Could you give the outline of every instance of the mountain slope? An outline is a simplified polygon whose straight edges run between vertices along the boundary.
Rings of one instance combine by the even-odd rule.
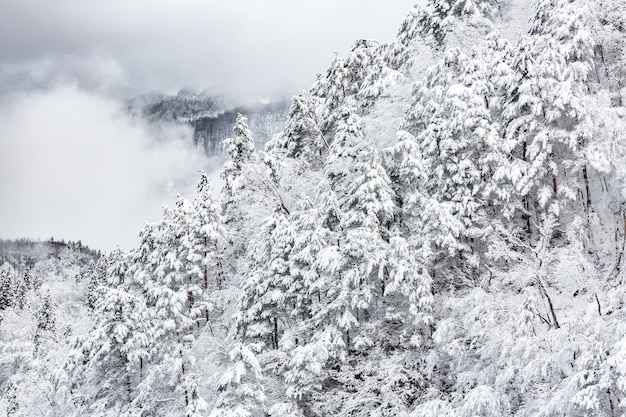
[[[516,0],[431,0],[428,11],[412,9],[392,42],[357,41],[347,57],[335,56],[325,74],[319,74],[309,94],[294,95],[283,130],[258,153],[246,118],[239,115],[225,149],[230,158],[222,173],[225,186],[216,202],[203,174],[193,202],[180,197],[159,222],[144,227],[139,248],[106,256],[90,276],[94,320],[72,342],[75,348],[63,369],[47,370],[55,383],[48,395],[50,415],[325,416],[614,416],[626,413],[624,275],[626,228],[624,182],[626,135],[622,74],[626,54],[625,1],[539,0],[531,4]],[[28,415],[28,398],[7,384],[6,408],[14,415]],[[12,369],[6,379],[22,374]]]

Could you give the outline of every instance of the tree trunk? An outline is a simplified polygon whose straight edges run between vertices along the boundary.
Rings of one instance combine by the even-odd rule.
[[[547,300],[552,320],[552,324],[555,329],[559,329],[560,327],[551,299],[540,277],[538,276],[537,275],[536,279],[538,283],[540,290],[542,294],[546,299]]]
[[[179,353],[181,361],[181,374],[183,381],[185,378],[186,372],[183,355],[182,348],[182,344],[180,338],[179,339]],[[184,390],[185,406],[187,407],[189,404],[189,397],[186,383],[184,383]]]
[[[586,203],[587,211],[589,211],[591,204],[590,189],[588,175],[587,168],[586,164],[583,164],[582,169],[583,179],[585,184],[586,196]]]

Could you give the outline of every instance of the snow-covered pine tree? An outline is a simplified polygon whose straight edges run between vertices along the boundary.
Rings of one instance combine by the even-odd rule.
[[[425,26],[429,20],[429,15],[423,8],[416,4],[409,12],[399,27],[396,39],[382,48],[380,52],[383,54],[386,64],[393,70],[400,70],[404,65],[409,64],[412,57],[410,48],[416,39],[421,39],[425,30]]]
[[[310,90],[312,96],[319,100],[321,112],[320,116],[320,127],[323,134],[328,134],[331,130],[336,118],[335,110],[343,104],[346,96],[346,86],[347,80],[345,58],[342,57],[336,52],[325,76],[320,74]]]
[[[359,157],[359,155],[365,146],[361,119],[351,107],[343,106],[338,112],[340,116],[325,168],[325,175],[333,192],[338,196],[345,199],[350,182],[354,173],[354,167]]]
[[[425,33],[433,36],[438,43],[443,43],[450,26],[455,18],[464,19],[480,16],[488,17],[490,18],[497,15],[503,0],[429,0],[429,6],[432,11],[429,17],[422,17],[423,24],[425,28]]]
[[[263,377],[259,363],[253,351],[246,345],[237,341],[228,355],[233,364],[222,376],[216,386],[220,394],[209,417],[250,417],[265,412],[265,404],[266,398],[262,383]]]
[[[300,158],[309,162],[313,162],[320,159],[324,150],[328,147],[318,125],[317,117],[315,110],[314,100],[307,98],[303,90],[298,95],[293,96],[291,105],[289,110],[287,123],[282,133],[274,138],[266,145],[265,153],[275,152],[284,153],[287,157],[294,158]]]
[[[385,284],[385,270],[388,251],[389,233],[395,209],[393,191],[383,167],[377,162],[375,153],[365,150],[358,157],[354,176],[348,179],[350,186],[347,190],[348,199],[343,209],[345,222],[342,226],[344,234],[341,240],[340,252],[343,259],[341,269],[337,274],[341,284],[338,297],[331,302],[337,315],[335,324],[346,332],[348,349],[354,348],[358,350],[369,347],[373,342],[367,334],[361,334],[356,328],[359,322],[378,320],[374,312],[379,310]]]
[[[202,277],[201,287],[202,291],[195,296],[197,305],[204,305],[204,317],[207,323],[210,323],[209,313],[212,308],[210,304],[210,294],[214,291],[224,290],[227,284],[228,276],[224,251],[227,244],[227,232],[219,215],[219,206],[213,195],[209,179],[206,173],[202,172],[196,187],[196,195],[191,204],[190,211],[187,218],[188,228],[188,238],[182,241],[186,246],[186,261],[191,265],[186,268],[199,270]]]
[[[107,416],[113,413],[120,415],[129,411],[138,395],[138,386],[142,381],[149,354],[147,350],[149,342],[148,323],[145,302],[141,295],[129,291],[128,260],[127,255],[118,249],[109,254],[101,265],[106,265],[106,281],[98,290],[98,296],[94,309],[95,322],[88,334],[76,338],[74,342],[75,350],[68,364],[67,371],[73,384],[70,388],[80,413],[88,413],[94,416]]]
[[[154,257],[157,261],[156,268],[152,273],[152,279],[144,283],[144,291],[150,319],[150,354],[152,365],[146,378],[154,384],[162,383],[158,389],[165,393],[178,393],[173,403],[186,410],[190,405],[192,387],[196,384],[196,375],[193,368],[194,359],[190,349],[196,337],[200,323],[206,323],[206,305],[203,291],[204,277],[201,259],[189,251],[194,247],[188,243],[192,235],[188,221],[192,216],[191,204],[180,196],[174,208],[165,208],[163,217],[158,225],[159,233]],[[146,398],[147,394],[143,392],[142,397]]]
[[[284,283],[289,281],[289,258],[293,237],[289,233],[287,220],[282,212],[277,212],[263,227],[260,239],[251,252],[251,271],[243,286],[243,297],[240,314],[238,320],[242,335],[253,340],[263,342],[269,349],[278,349],[278,343],[284,329],[290,325],[289,308],[286,304],[285,295],[287,289]]]
[[[579,189],[584,196],[580,201],[583,206],[589,207],[591,202],[587,165],[584,159],[584,150],[590,139],[589,116],[582,98],[588,90],[588,76],[592,65],[594,43],[586,18],[579,14],[585,11],[585,1],[538,1],[530,37],[520,39],[513,65],[517,77],[511,81],[510,96],[504,107],[503,114],[506,120],[505,138],[516,146],[512,153],[515,157],[508,165],[510,180],[523,200],[527,219],[526,230],[530,233],[530,219],[533,214],[537,223],[542,212],[549,212],[556,217],[560,217],[561,211],[578,198]]]
[[[594,20],[592,33],[596,33],[598,38],[602,40],[595,48],[596,53],[595,60],[596,70],[594,75],[602,85],[608,87],[610,94],[610,105],[619,107],[626,106],[626,93],[624,89],[626,85],[626,42],[623,35],[626,25],[626,5],[625,1],[605,0],[595,1],[592,9]]]
[[[238,114],[233,130],[234,137],[225,139],[223,145],[225,150],[230,157],[230,161],[225,164],[224,169],[221,175],[225,182],[224,188],[222,191],[222,201],[225,206],[226,221],[231,220],[228,218],[230,201],[240,185],[237,180],[241,176],[243,166],[252,161],[256,160],[255,146],[252,134],[247,124],[247,118],[240,114]]]
[[[223,219],[231,240],[230,251],[225,255],[234,260],[238,259],[247,249],[249,243],[259,231],[265,218],[278,209],[286,213],[289,211],[282,198],[281,193],[276,183],[274,167],[259,160],[254,150],[254,143],[246,123],[246,118],[242,116],[237,119],[234,130],[235,136],[224,141],[224,145],[231,157],[231,161],[227,162],[221,175],[226,182],[220,196]]]
[[[344,117],[344,107],[350,107],[362,111],[366,111],[380,94],[384,88],[390,84],[395,73],[393,68],[398,68],[401,61],[408,59],[403,54],[406,47],[400,43],[382,44],[375,41],[363,39],[356,41],[347,57],[341,57],[337,52],[325,76],[318,74],[318,78],[311,89],[311,94],[319,103],[318,108],[320,128],[323,134],[330,137],[335,133],[336,126]]]
[[[49,289],[45,294],[42,299],[41,305],[37,313],[37,328],[39,332],[54,331],[56,328],[55,309],[51,297]]]
[[[87,295],[87,301],[88,307],[92,310],[94,310],[98,301],[99,295],[99,288],[107,283],[107,276],[108,262],[110,258],[106,256],[101,256],[96,262],[92,262],[88,276]]]
[[[27,299],[27,295],[29,291],[29,289],[24,280],[23,276],[19,278],[15,284],[15,301],[14,303],[15,307],[21,310],[26,306]]]
[[[13,305],[15,296],[14,292],[13,275],[12,270],[8,267],[4,266],[0,268],[0,311],[5,310]]]
[[[489,231],[488,213],[498,206],[501,211],[507,204],[500,204],[501,200],[508,203],[502,181],[496,182],[493,176],[499,162],[505,158],[506,150],[499,139],[498,126],[493,120],[490,100],[494,93],[490,67],[485,59],[487,54],[477,53],[470,58],[456,49],[447,50],[444,61],[430,70],[425,80],[415,91],[413,104],[407,116],[404,128],[416,135],[417,149],[406,134],[401,136],[402,143],[397,146],[395,159],[406,165],[405,170],[414,177],[421,177],[422,182],[411,184],[413,195],[403,186],[403,200],[409,203],[405,208],[419,218],[421,252],[424,260],[431,264],[431,271],[446,267],[444,263],[476,267],[480,264],[481,250],[474,243],[486,236]],[[401,152],[412,153],[403,157]]]

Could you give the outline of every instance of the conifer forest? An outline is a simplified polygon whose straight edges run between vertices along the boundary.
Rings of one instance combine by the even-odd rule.
[[[239,114],[222,148],[228,159],[220,173],[224,188],[213,189],[208,174],[198,173],[195,197],[172,200],[159,221],[144,224],[137,247],[103,253],[77,242],[0,240],[0,411],[7,416],[102,417],[125,416],[160,417],[441,417],[626,417],[626,0],[429,0],[427,7],[416,6],[405,16],[393,41],[357,40],[347,55],[336,54],[326,71],[317,75],[310,89],[293,95],[282,129],[259,150],[245,114]]]

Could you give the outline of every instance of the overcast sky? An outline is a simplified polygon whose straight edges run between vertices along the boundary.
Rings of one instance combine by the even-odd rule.
[[[120,99],[152,90],[173,93],[182,88],[230,93],[248,100],[289,95],[310,87],[316,72],[324,72],[335,50],[344,54],[358,37],[390,41],[415,0],[372,1],[366,0],[323,0],[309,1],[279,0],[125,0],[90,1],[80,0],[0,0],[0,238],[62,238],[82,241],[95,248],[109,250],[120,244],[126,250],[136,245],[136,234],[145,222],[159,220],[162,204],[173,205],[176,192],[191,197],[198,170],[209,166],[190,145],[190,131],[181,129],[162,131],[158,142],[153,131],[140,121],[133,120],[121,110]]]
[[[324,71],[335,50],[345,53],[357,38],[388,40],[393,38],[403,18],[416,0],[311,0],[307,1],[279,0],[120,0],[95,1],[73,0],[0,0],[0,64],[2,68],[1,81],[4,89],[35,82],[39,85],[62,82],[78,81],[85,89],[122,87],[134,92],[154,90],[174,92],[181,88],[225,90],[252,97],[291,93],[310,86],[316,72]]]

